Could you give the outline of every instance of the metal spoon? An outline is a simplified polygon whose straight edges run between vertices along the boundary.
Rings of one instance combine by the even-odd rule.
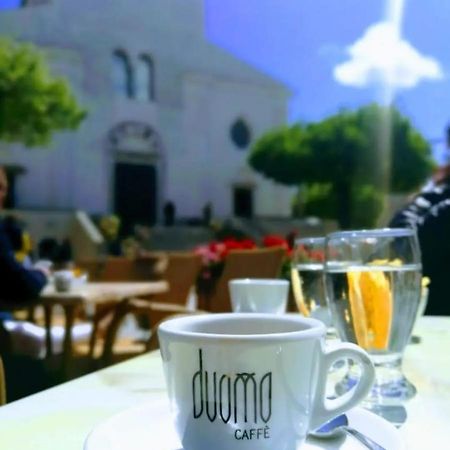
[[[326,423],[319,428],[310,433],[313,436],[317,438],[329,438],[333,437],[337,435],[341,432],[345,432],[349,434],[365,445],[368,449],[373,450],[386,450],[385,448],[375,442],[371,439],[355,429],[349,426],[349,422],[347,416],[343,414],[339,416]]]

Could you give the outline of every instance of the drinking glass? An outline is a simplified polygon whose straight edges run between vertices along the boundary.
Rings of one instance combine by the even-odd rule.
[[[328,235],[326,242],[325,285],[333,322],[342,340],[358,344],[369,353],[376,369],[376,381],[366,401],[366,406],[373,409],[399,405],[416,394],[416,389],[405,377],[402,371],[402,357],[404,350],[410,339],[420,301],[421,291],[421,262],[419,246],[416,234],[412,229],[379,229],[373,230],[338,232]],[[351,369],[343,382],[348,389],[354,384],[356,376]]]
[[[306,317],[312,317],[321,320],[327,325],[331,325],[331,319],[325,296],[324,269],[325,255],[325,237],[313,237],[311,238],[302,238],[295,241],[294,249],[291,268],[291,278],[294,297],[298,308],[301,314]]]

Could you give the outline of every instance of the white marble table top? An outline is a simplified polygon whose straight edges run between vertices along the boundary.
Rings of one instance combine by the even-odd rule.
[[[78,286],[67,292],[57,292],[52,284],[47,285],[40,296],[40,300],[48,303],[55,302],[57,303],[66,302],[100,303],[114,301],[118,302],[126,298],[165,293],[169,287],[167,281],[151,281],[147,282],[89,282]]]
[[[0,448],[11,450],[82,450],[86,435],[101,421],[123,410],[152,400],[159,401],[166,395],[159,352],[154,352],[67,383],[0,408]],[[421,337],[421,344],[411,344],[406,351],[404,368],[406,375],[416,385],[419,394],[407,404],[408,419],[401,431],[406,443],[406,448],[411,450],[442,449],[450,447],[450,359],[448,351],[450,344],[450,318],[425,317],[421,319],[414,334]]]

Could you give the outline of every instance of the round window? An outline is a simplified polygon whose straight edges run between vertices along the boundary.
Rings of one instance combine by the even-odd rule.
[[[245,121],[241,119],[237,119],[233,124],[230,131],[231,138],[233,142],[239,149],[243,149],[247,148],[251,141],[251,133],[249,128]]]

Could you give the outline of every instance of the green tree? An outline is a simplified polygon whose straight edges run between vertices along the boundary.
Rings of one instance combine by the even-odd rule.
[[[50,142],[53,131],[77,128],[85,116],[85,111],[81,109],[72,93],[69,85],[64,79],[52,77],[43,56],[33,45],[18,43],[2,38],[0,42],[0,140],[7,142],[20,142],[29,147],[46,145]]]
[[[427,142],[413,127],[408,119],[395,109],[372,104],[353,111],[344,110],[320,122],[277,129],[266,134],[254,144],[248,161],[253,168],[267,177],[286,185],[306,184],[309,188],[305,202],[305,212],[313,212],[320,217],[337,219],[342,228],[372,226],[382,209],[384,195],[389,192],[408,192],[418,187],[431,172],[433,165],[430,149]]]
[[[349,212],[349,222],[352,228],[371,228],[376,221],[383,207],[383,195],[377,190],[375,186],[368,184],[353,185],[350,192],[352,208]],[[325,219],[336,219],[338,216],[338,202],[336,193],[331,183],[324,184],[312,184],[306,189],[304,203],[303,213],[307,215],[316,216]]]

